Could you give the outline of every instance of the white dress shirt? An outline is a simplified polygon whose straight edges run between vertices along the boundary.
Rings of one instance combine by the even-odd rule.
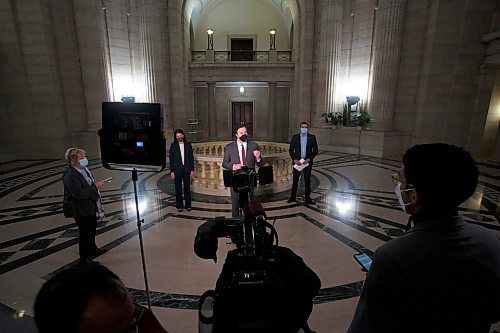
[[[179,144],[181,156],[182,164],[182,165],[186,164],[184,162],[185,151],[184,148],[185,146],[183,142],[180,142]]]
[[[247,154],[247,142],[241,142],[238,140],[235,142],[237,143],[238,151],[238,155],[240,160],[240,164],[242,164],[241,158],[242,154],[242,144],[245,150],[245,157]],[[233,170],[235,170],[235,166],[233,164]]]

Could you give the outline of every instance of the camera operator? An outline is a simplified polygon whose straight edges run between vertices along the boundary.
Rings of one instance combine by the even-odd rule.
[[[474,194],[478,181],[479,172],[475,162],[468,152],[459,147],[441,143],[415,145],[405,152],[401,170],[393,176],[396,194],[403,212],[411,215],[408,225],[409,229],[406,234],[381,246],[376,250],[373,262],[368,272],[355,314],[348,333],[407,333],[436,332],[489,333],[491,324],[500,320],[500,242],[497,235],[484,227],[465,222],[458,212],[458,206]]]
[[[119,277],[107,268],[97,263],[77,264],[56,274],[44,283],[37,295],[34,306],[34,319],[40,333],[81,333],[85,332],[100,333],[116,333],[131,332],[154,333],[167,333],[151,310],[138,304],[133,303],[128,291]]]
[[[223,167],[228,170],[235,171],[239,170],[244,166],[251,168],[255,168],[256,165],[260,167],[260,166],[264,165],[264,161],[261,157],[260,147],[254,142],[248,140],[247,128],[244,124],[240,124],[235,129],[235,135],[237,140],[227,145],[224,150]],[[238,217],[239,206],[238,199],[238,195],[231,187],[232,217]]]

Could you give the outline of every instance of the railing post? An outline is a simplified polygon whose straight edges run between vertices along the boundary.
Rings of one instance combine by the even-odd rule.
[[[215,60],[215,53],[213,49],[206,50],[206,57],[208,62],[214,62]]]
[[[222,163],[217,163],[217,164],[219,167],[219,179],[218,188],[220,189],[224,189],[223,172],[223,170]]]
[[[210,178],[211,182],[210,184],[215,190],[217,187],[216,177],[215,170],[215,162],[211,162],[210,167]]]
[[[206,186],[207,185],[206,176],[206,163],[204,160],[202,163],[202,171],[201,180],[202,178],[201,182],[203,186]]]
[[[275,49],[271,50],[269,50],[269,63],[277,63],[278,61],[278,57],[277,50]]]

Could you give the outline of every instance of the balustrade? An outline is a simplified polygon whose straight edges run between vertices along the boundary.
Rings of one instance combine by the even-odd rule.
[[[223,181],[223,168],[222,164],[224,148],[231,141],[219,141],[215,142],[192,143],[195,161],[195,174],[192,185],[192,191],[198,193],[223,196],[230,196],[229,188],[225,187]],[[288,152],[288,144],[268,142],[258,142],[261,149],[262,155],[267,165],[272,165],[274,174],[274,183],[262,186],[258,185],[255,191],[255,195],[280,192],[291,188],[293,176],[291,161]]]
[[[269,62],[288,63],[292,62],[292,51],[277,51],[277,56],[274,60],[270,59],[269,51],[211,51],[215,53],[212,61],[207,55],[207,51],[191,51],[191,58],[192,62],[234,62],[241,61],[240,56],[248,53],[248,55],[245,59],[245,61],[262,62]]]

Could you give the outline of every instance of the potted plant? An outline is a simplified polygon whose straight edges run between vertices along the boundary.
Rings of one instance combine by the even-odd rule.
[[[343,117],[341,112],[332,112],[328,113],[324,113],[320,116],[325,117],[325,122],[330,122],[332,125],[332,129],[333,129],[337,128],[338,125],[342,123],[342,119]]]
[[[359,129],[365,128],[370,121],[371,120],[369,115],[366,111],[362,111],[357,114],[356,115],[358,125]]]

